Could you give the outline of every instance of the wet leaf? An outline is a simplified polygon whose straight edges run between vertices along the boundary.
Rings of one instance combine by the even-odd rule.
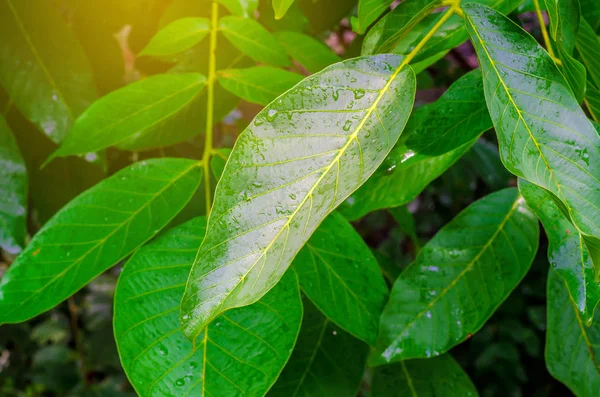
[[[407,360],[393,365],[378,367],[374,373],[371,393],[372,397],[402,397],[407,396],[430,397],[440,396],[451,397],[474,397],[479,396],[476,389],[469,377],[455,360],[448,353],[439,357],[428,359]]]
[[[392,148],[403,129],[414,101],[415,81],[411,68],[402,64],[402,57],[386,55],[353,59],[333,65],[321,72],[307,78],[260,112],[251,124],[239,137],[215,193],[215,199],[208,223],[208,230],[192,270],[182,305],[182,325],[184,333],[192,340],[196,340],[202,329],[218,315],[228,309],[252,304],[275,285],[306,241],[327,215],[372,174]]]
[[[80,289],[92,279],[119,261],[158,232],[183,208],[199,185],[201,174],[197,162],[185,159],[170,159],[164,158],[137,163],[104,180],[74,199],[45,224],[6,272],[0,282],[0,324],[21,322],[33,317],[53,307]]]
[[[286,14],[288,10],[291,6],[293,4],[294,0],[272,0],[272,4],[275,15],[275,19],[279,20],[280,19]]]
[[[219,29],[230,42],[244,54],[256,61],[276,66],[285,67],[292,65],[283,48],[270,32],[267,30],[255,20],[232,16],[225,16],[219,22]]]
[[[59,143],[64,139],[78,115],[85,110],[96,97],[96,93],[91,68],[76,37],[52,5],[37,1],[34,6],[28,2],[17,0],[3,0],[0,4],[0,82],[19,110],[54,142]]]
[[[168,231],[136,252],[124,267],[118,283],[115,300],[115,335],[124,369],[136,390],[140,396],[194,395],[219,396],[263,396],[276,379],[290,355],[300,328],[302,309],[297,279],[293,272],[289,272],[276,287],[253,305],[229,311],[214,320],[194,348],[180,331],[178,318],[179,304],[190,269],[206,228],[206,218],[200,217]]]
[[[491,194],[475,202],[444,227],[425,245],[416,259],[399,277],[394,284],[389,301],[382,314],[376,351],[370,359],[370,365],[377,365],[414,358],[422,358],[440,355],[478,331],[526,274],[537,251],[539,235],[537,220],[515,188],[509,188]]]
[[[326,218],[294,260],[292,265],[298,274],[302,290],[321,311],[336,324],[354,336],[374,346],[376,340],[380,316],[388,296],[388,290],[376,260],[361,237],[341,214],[334,212]]]
[[[560,201],[566,214],[582,235],[590,252],[597,271],[600,266],[600,181],[600,137],[580,107],[560,72],[546,51],[530,35],[509,19],[491,8],[472,3],[464,6],[467,27],[477,52],[483,74],[486,99],[499,141],[501,157],[507,169],[516,175],[546,189]]]
[[[288,55],[299,63],[311,73],[315,73],[320,71],[330,65],[341,61],[341,58],[322,42],[308,35],[296,32],[283,31],[275,33],[274,36],[285,49]]]
[[[25,243],[28,200],[28,176],[25,163],[13,134],[5,120],[0,114],[0,247],[12,255],[21,251]]]
[[[569,221],[562,213],[548,192],[543,189],[523,180],[519,180],[519,189],[532,210],[542,222],[549,240],[548,258],[554,272],[561,276],[565,281],[571,298],[584,321],[587,325],[591,324],[595,308],[600,301],[600,284],[595,280],[593,264],[581,236]]]
[[[177,20],[171,23],[159,31],[139,54],[141,56],[145,56],[166,57],[178,54],[194,46],[204,39],[210,30],[210,21],[206,18],[194,18],[190,17]]]
[[[249,102],[262,105],[266,105],[275,99],[284,92],[291,88],[304,78],[299,74],[276,68],[267,66],[257,66],[252,68],[240,69],[232,69],[220,70],[218,73],[219,83],[227,90],[237,96]]]
[[[300,332],[296,345],[288,363],[275,384],[267,396],[272,397],[306,396],[317,397],[355,397],[362,378],[368,351],[368,346],[336,326],[322,314],[318,310],[310,301],[304,299],[304,315]]]
[[[133,150],[157,147],[183,140],[200,132],[196,126],[187,125],[183,131],[178,129],[172,130],[178,123],[178,118],[187,113],[193,100],[205,86],[206,78],[200,74],[162,74],[144,79],[112,92],[97,101],[79,117],[66,139],[53,156],[79,155],[100,150],[112,146]]]

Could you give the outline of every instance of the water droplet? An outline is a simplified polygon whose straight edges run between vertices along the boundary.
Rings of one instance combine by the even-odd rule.
[[[332,94],[332,99],[333,97],[334,101],[337,101],[339,98],[339,90],[334,90]]]
[[[162,346],[160,346],[159,349],[159,354],[162,356],[166,356],[168,353],[168,349],[166,347]]]
[[[290,199],[295,200],[296,199],[296,195],[294,194],[290,194],[289,197]]]
[[[178,379],[177,379],[175,383],[177,387],[178,386],[184,386],[185,384],[185,380],[184,378],[180,378]]]
[[[266,116],[267,120],[271,122],[274,121],[274,120],[278,113],[278,111],[274,109],[269,109]]]
[[[344,125],[343,128],[344,131],[349,131],[352,125],[352,120],[347,120]]]
[[[359,99],[365,96],[365,90],[361,89],[356,89],[358,90],[354,90],[354,98],[358,100]]]
[[[386,173],[390,174],[393,173],[393,172],[396,167],[396,165],[394,164],[392,165],[386,169]]]

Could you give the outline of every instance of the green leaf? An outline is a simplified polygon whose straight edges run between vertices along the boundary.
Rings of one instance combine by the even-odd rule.
[[[583,318],[586,324],[591,324],[595,308],[600,301],[600,286],[594,276],[594,268],[588,251],[580,235],[569,221],[562,213],[548,192],[543,189],[523,180],[519,180],[519,188],[529,206],[542,222],[549,240],[548,258],[553,270],[565,280],[570,296],[579,312],[579,316]]]
[[[24,247],[26,234],[28,176],[25,163],[13,134],[4,118],[0,114],[0,247],[11,254],[16,254]]]
[[[232,16],[225,16],[219,22],[219,29],[230,42],[243,53],[251,58],[255,61],[282,67],[287,67],[291,66],[291,62],[287,56],[284,49],[268,30],[267,30],[255,20]]]
[[[347,219],[355,220],[374,210],[400,206],[408,203],[418,196],[427,185],[439,176],[460,158],[477,140],[481,134],[492,127],[484,97],[480,70],[476,70],[462,77],[453,84],[438,101],[425,107],[418,108],[412,115],[401,141],[392,151],[381,166],[368,181],[339,208]]]
[[[499,141],[501,157],[507,169],[516,175],[546,189],[561,201],[569,218],[582,235],[589,249],[600,246],[600,163],[600,137],[582,110],[560,72],[546,51],[526,32],[507,17],[488,7],[475,4],[464,5],[467,27],[477,52],[483,74],[486,99]],[[600,267],[600,251],[592,252],[592,259],[598,271]]]
[[[596,122],[600,122],[600,90],[595,87],[588,82],[586,88],[586,93],[585,102],[586,106],[592,117]],[[599,129],[596,127],[597,131]]]
[[[232,149],[226,148],[220,148],[215,151],[215,154],[211,158],[211,168],[214,176],[217,181],[221,178],[223,172],[227,161],[231,153]]]
[[[275,33],[274,36],[285,49],[286,53],[295,60],[307,70],[312,73],[318,72],[330,65],[341,61],[342,59],[327,46],[322,42],[308,35],[296,32],[284,31]]]
[[[33,317],[53,307],[80,289],[92,279],[125,257],[159,231],[183,208],[198,187],[201,177],[201,170],[197,162],[185,159],[171,159],[165,158],[140,162],[118,172],[75,198],[45,224],[6,272],[0,283],[0,324],[21,322]]]
[[[371,391],[371,397],[400,397],[404,396],[433,397],[439,396],[450,397],[474,397],[479,396],[476,389],[469,377],[455,360],[448,353],[437,358],[402,361],[396,364],[379,367],[375,370]]]
[[[196,18],[190,17],[177,20],[171,23],[157,33],[140,53],[139,56],[145,56],[166,57],[175,55],[189,49],[203,40],[210,30],[210,21],[206,18]]]
[[[66,139],[53,156],[60,157],[71,155],[79,155],[100,150],[112,146],[131,150],[152,148],[183,140],[182,136],[189,137],[199,132],[196,126],[185,126],[185,132],[175,129],[181,121],[178,116],[189,111],[197,112],[197,109],[190,109],[193,100],[205,86],[206,78],[200,74],[161,74],[144,79],[112,92],[97,101],[79,117]]]
[[[360,0],[358,6],[358,15],[356,20],[356,24],[353,20],[352,26],[354,31],[359,34],[363,34],[371,24],[377,20],[386,10],[389,10],[394,0]]]
[[[0,84],[12,99],[19,110],[34,124],[56,143],[60,143],[67,134],[77,116],[97,97],[91,68],[78,41],[61,16],[57,14],[53,5],[37,1],[34,6],[29,2],[17,0],[3,0],[0,4],[0,78]]]
[[[318,311],[316,307],[308,300],[304,299],[304,315],[300,332],[295,348],[288,363],[268,395],[270,397],[308,396],[313,397],[355,397],[359,388],[363,374],[368,351],[368,346],[336,326]]]
[[[562,46],[558,46],[558,55],[562,63],[560,70],[571,88],[574,95],[578,103],[582,102],[585,96],[587,75],[585,66],[565,51]]]
[[[594,30],[586,20],[583,17],[580,21],[579,30],[576,43],[576,49],[583,63],[586,67],[590,82],[595,85],[596,88],[600,88],[600,59],[597,54],[600,53],[600,40]]]
[[[222,5],[229,10],[232,14],[236,16],[248,18],[252,16],[258,7],[259,3],[259,0],[214,0],[218,3]]]
[[[589,21],[593,29],[597,32],[600,27],[600,4],[595,0],[579,0],[581,6],[581,10],[585,11],[584,15],[586,20]]]
[[[580,8],[578,0],[545,0],[547,13],[550,20],[550,33],[553,39],[570,54],[571,54],[575,46],[580,23]]]
[[[401,274],[394,284],[389,301],[382,314],[377,345],[374,355],[370,359],[370,365],[377,365],[414,358],[438,356],[478,331],[526,274],[535,256],[538,246],[539,232],[537,220],[515,188],[509,188],[491,194],[475,202],[444,227],[424,246],[416,260]]]
[[[182,328],[187,337],[194,341],[202,329],[223,311],[253,303],[275,285],[298,252],[324,218],[375,171],[396,142],[404,127],[413,104],[415,89],[415,78],[411,69],[402,63],[404,58],[392,55],[351,59],[334,65],[306,79],[261,111],[238,139],[217,188],[206,235],[191,273],[182,303]]]
[[[414,247],[417,252],[421,250],[421,244],[417,233],[415,220],[412,213],[411,213],[406,205],[387,209],[397,223],[400,228],[404,233],[408,235],[413,243]]]
[[[479,139],[472,147],[470,151],[465,154],[464,158],[479,177],[493,190],[498,190],[502,188],[508,187],[513,176],[509,173],[501,162],[497,146],[483,139]]]
[[[361,55],[368,55],[391,52],[395,48],[399,41],[406,37],[414,26],[415,26],[429,14],[442,5],[442,0],[404,0],[397,7],[385,16],[375,25],[370,29],[363,42]]]
[[[266,105],[301,81],[304,77],[299,74],[280,69],[267,66],[259,66],[255,67],[242,69],[230,69],[222,70],[218,72],[219,83],[227,90],[237,96],[249,102],[262,105]]]
[[[155,240],[138,250],[126,264],[119,278],[115,299],[115,336],[123,366],[139,396],[181,396],[185,395],[228,396],[263,396],[277,378],[291,353],[299,331],[302,318],[302,307],[297,279],[293,271],[286,275],[281,282],[259,301],[251,306],[232,310],[214,320],[194,348],[180,331],[178,317],[179,305],[187,277],[206,227],[206,218],[201,216],[165,233]]]
[[[374,346],[376,340],[380,316],[388,296],[388,289],[379,269],[377,261],[362,238],[341,214],[334,212],[325,219],[294,260],[292,265],[298,274],[302,290],[327,317],[354,336]]]
[[[546,365],[551,375],[566,385],[578,396],[595,396],[600,395],[600,368],[596,358],[600,356],[600,322],[596,321],[589,328],[584,325],[584,321],[580,316],[578,310],[569,297],[569,293],[565,280],[555,271],[551,270],[548,274],[546,352],[545,350]]]
[[[280,19],[286,14],[288,10],[291,6],[293,4],[294,0],[272,0],[272,4],[275,15],[275,19],[279,20]]]

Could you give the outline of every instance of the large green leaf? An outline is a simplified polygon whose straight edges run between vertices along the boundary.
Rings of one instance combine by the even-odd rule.
[[[371,391],[371,397],[403,397],[407,396],[420,397],[474,397],[479,396],[476,389],[469,377],[455,360],[448,353],[439,357],[428,359],[407,360],[393,365],[378,367],[374,373]]]
[[[325,315],[335,323],[356,337],[372,345],[375,344],[380,316],[388,296],[388,290],[375,258],[361,237],[341,214],[334,212],[326,218],[294,260],[292,265],[298,274],[302,290]]]
[[[353,30],[362,35],[372,23],[387,10],[389,10],[394,0],[359,0],[357,16],[357,19],[353,20],[352,23]]]
[[[218,317],[204,333],[194,348],[179,330],[178,311],[186,280],[197,250],[205,233],[206,219],[201,216],[165,233],[155,240],[138,250],[126,264],[119,278],[115,299],[115,336],[125,371],[140,396],[181,396],[185,395],[210,396],[263,396],[279,375],[291,353],[299,331],[302,318],[302,308],[297,279],[293,272],[289,272],[275,288],[253,305],[231,311]]]
[[[363,42],[362,49],[362,54],[367,55],[390,52],[395,48],[399,41],[403,39],[411,30],[415,26],[429,14],[442,5],[443,0],[405,0],[399,4],[396,8],[385,16],[374,26],[369,31]]]
[[[340,206],[341,211],[349,220],[354,220],[374,210],[404,205],[414,199],[428,184],[439,176],[460,158],[477,140],[481,134],[492,127],[485,102],[480,71],[476,70],[462,77],[453,84],[438,101],[425,107],[418,108],[412,115],[401,141],[392,151],[381,166],[366,183]]]
[[[580,8],[578,0],[545,0],[546,8],[550,22],[550,33],[553,39],[569,53],[572,53],[577,39],[577,33],[579,29],[580,21]]]
[[[586,88],[586,94],[585,103],[588,110],[591,116],[596,122],[600,122],[600,90],[595,87],[588,81]]]
[[[171,23],[159,31],[152,39],[144,49],[140,52],[140,56],[146,55],[147,56],[166,57],[178,54],[192,47],[201,41],[210,32],[210,21],[206,18],[196,18],[190,17],[177,20]]]
[[[309,77],[262,110],[251,124],[239,137],[215,193],[215,199],[208,223],[208,230],[191,273],[182,303],[182,324],[184,333],[193,341],[209,322],[226,309],[252,304],[275,285],[298,252],[324,218],[365,181],[377,168],[394,145],[402,131],[412,108],[415,90],[415,77],[410,67],[403,64],[403,58],[394,55],[354,58],[334,65],[321,72]]]
[[[6,272],[0,283],[0,324],[21,322],[51,308],[77,291],[95,277],[119,261],[159,231],[183,208],[198,187],[201,177],[201,170],[197,162],[185,159],[172,159],[164,158],[137,163],[104,180],[74,199],[45,224]]]
[[[274,33],[274,35],[284,48],[288,55],[299,63],[311,73],[315,73],[320,71],[324,68],[334,63],[340,62],[342,59],[321,41],[302,33],[286,31]]]
[[[565,384],[579,397],[590,397],[600,395],[600,367],[596,358],[600,355],[600,322],[596,321],[589,327],[585,326],[585,320],[579,315],[579,311],[570,298],[566,281],[555,271],[551,270],[548,275],[547,304],[547,324],[545,357],[548,370],[554,377]]]
[[[579,0],[581,6],[581,10],[585,11],[584,17],[585,15],[586,20],[590,21],[592,28],[596,31],[598,31],[600,27],[600,4],[595,0]]]
[[[294,2],[294,0],[272,0],[272,4],[275,15],[275,19],[279,20],[280,19],[284,17],[288,10]]]
[[[59,144],[66,135],[77,116],[86,109],[96,96],[91,68],[78,41],[61,16],[56,13],[53,4],[41,1],[1,0],[0,5],[0,84],[12,99],[19,110],[51,139]]]
[[[594,30],[586,20],[583,17],[580,21],[579,30],[576,43],[576,48],[583,62],[587,69],[590,80],[597,88],[600,88],[600,58],[597,56],[600,51],[600,40]]]
[[[507,17],[488,7],[472,3],[464,6],[467,27],[477,52],[483,74],[486,99],[499,141],[501,157],[506,167],[514,174],[548,190],[561,202],[567,215],[583,236],[598,273],[600,266],[600,137],[582,110],[560,72],[546,51],[526,32]]]
[[[230,11],[234,15],[247,18],[252,16],[254,12],[258,7],[259,3],[259,0],[214,0],[218,3],[222,5]]]
[[[595,279],[592,261],[580,235],[569,221],[562,213],[548,192],[543,189],[523,180],[519,180],[519,188],[527,203],[542,222],[549,240],[548,258],[553,270],[565,280],[570,295],[579,313],[587,325],[591,324],[595,308],[600,300],[600,285]]]
[[[233,16],[225,16],[219,22],[219,29],[230,42],[243,53],[255,61],[282,67],[287,67],[292,65],[280,43],[274,38],[272,34],[256,21],[251,19]]]
[[[0,114],[0,247],[11,254],[16,254],[24,247],[26,232],[28,176],[25,163],[13,134],[4,118]]]
[[[394,284],[389,300],[382,315],[376,351],[370,360],[370,364],[377,365],[408,359],[437,356],[477,332],[527,273],[537,250],[539,234],[537,220],[515,187],[493,193],[472,204],[441,230],[425,245],[416,259],[399,277]]]
[[[288,363],[267,397],[294,397],[299,396],[322,397],[356,397],[363,374],[368,351],[368,346],[354,338],[349,334],[337,327],[322,314],[318,310],[310,301],[304,298],[304,317],[296,346]]]
[[[218,148],[215,152],[211,159],[211,169],[216,180],[220,180],[224,170],[227,161],[231,153],[232,149],[226,148]]]
[[[97,101],[79,117],[64,142],[53,156],[63,156],[83,154],[100,150],[112,146],[117,146],[123,149],[139,149],[157,147],[182,140],[200,132],[197,126],[185,126],[183,131],[178,129],[180,122],[186,118],[181,116],[189,111],[198,112],[198,109],[190,109],[193,100],[204,87],[206,80],[202,74],[163,74],[147,78],[110,93]]]
[[[220,70],[218,73],[219,82],[225,89],[248,102],[266,105],[275,99],[284,92],[291,88],[304,78],[299,74],[276,68],[267,66],[257,66],[252,68],[240,69],[230,69]]]

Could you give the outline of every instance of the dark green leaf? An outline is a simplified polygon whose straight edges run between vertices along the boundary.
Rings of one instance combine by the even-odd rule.
[[[595,396],[600,395],[600,368],[596,358],[600,356],[600,322],[596,321],[589,328],[584,325],[584,321],[580,316],[577,309],[569,297],[569,293],[564,279],[555,272],[551,270],[548,277],[548,287],[546,349],[545,354],[548,371],[557,379],[565,384],[578,396]]]
[[[267,30],[255,20],[232,16],[225,16],[219,22],[219,29],[230,42],[243,53],[258,62],[261,62],[275,66],[286,67],[291,66],[291,62],[287,56],[284,49],[268,30]]]
[[[259,66],[255,67],[242,69],[229,69],[218,71],[219,82],[225,89],[248,102],[266,105],[275,99],[284,92],[291,88],[302,80],[303,76],[295,73],[280,69],[267,66]]]
[[[388,210],[400,227],[402,231],[408,235],[412,241],[415,249],[418,252],[421,248],[421,244],[419,238],[417,234],[415,220],[412,213],[409,210],[407,206],[401,206],[399,207],[395,207]]]
[[[24,247],[26,232],[28,178],[26,166],[11,130],[3,117],[0,114],[0,247],[11,254],[16,254]]]
[[[336,64],[306,79],[261,111],[252,123],[239,137],[218,185],[206,235],[191,273],[182,304],[182,327],[188,338],[195,340],[205,326],[224,310],[253,303],[275,285],[298,252],[322,220],[366,180],[378,167],[392,148],[404,128],[414,101],[415,79],[412,70],[402,63],[403,57],[384,55],[352,59]]]
[[[412,358],[422,358],[436,356],[445,352],[478,331],[521,280],[529,269],[537,250],[539,234],[537,220],[515,188],[509,188],[489,195],[472,204],[441,230],[424,246],[416,260],[400,276],[394,284],[389,301],[382,315],[376,351],[369,361],[373,366]]]
[[[290,355],[300,328],[302,309],[297,279],[293,272],[289,272],[280,283],[259,301],[251,306],[232,310],[214,320],[194,348],[180,331],[178,318],[179,304],[194,257],[205,231],[206,218],[194,219],[170,231],[138,250],[125,266],[120,276],[115,299],[115,335],[124,369],[140,396],[181,396],[185,395],[204,396],[263,396],[276,379]]]
[[[278,380],[269,393],[268,397],[308,396],[313,397],[355,397],[360,384],[364,369],[368,351],[368,346],[336,326],[318,311],[316,307],[308,300],[304,298],[304,317],[296,346],[289,361]]]
[[[340,209],[347,219],[354,220],[374,210],[400,206],[412,201],[428,184],[442,174],[474,144],[481,134],[492,127],[484,97],[480,71],[476,70],[464,76],[455,82],[438,101],[426,107],[418,108],[411,117],[402,140],[392,151],[383,164],[368,181],[343,204]]]
[[[558,45],[565,49],[568,54],[571,54],[575,46],[580,23],[580,8],[578,0],[545,0],[546,8],[550,22],[550,33],[552,37]]]
[[[200,132],[196,126],[187,126],[184,132],[172,128],[178,124],[178,116],[187,112],[194,99],[204,87],[206,80],[201,74],[163,74],[144,79],[106,95],[97,101],[79,117],[69,134],[54,156],[78,155],[96,151],[112,146],[131,150],[156,147],[176,142]]]
[[[371,392],[372,397],[403,397],[407,396],[430,397],[442,396],[447,397],[474,397],[479,396],[476,389],[469,377],[455,360],[448,353],[437,358],[402,361],[397,364],[379,367],[375,371]]]
[[[276,38],[285,49],[288,55],[299,63],[311,73],[315,73],[320,71],[324,68],[334,63],[340,62],[342,59],[337,55],[328,47],[322,42],[312,37],[305,34],[294,32],[285,31],[283,32],[278,32],[274,34]]]
[[[574,95],[578,103],[582,102],[585,96],[587,75],[585,66],[569,54],[560,45],[558,48],[558,55],[562,62],[560,68]]]
[[[509,186],[510,181],[513,176],[509,173],[501,162],[497,146],[483,139],[479,139],[473,146],[470,151],[465,154],[465,159],[474,171],[491,189],[496,190]]]
[[[595,87],[588,81],[586,88],[586,92],[585,103],[588,110],[591,116],[596,122],[600,122],[600,90]]]
[[[168,57],[182,52],[192,47],[201,41],[210,32],[210,21],[206,18],[194,18],[190,17],[177,20],[171,23],[157,33],[139,55],[162,57]]]
[[[600,40],[591,26],[583,17],[580,21],[579,30],[576,43],[576,49],[580,56],[583,63],[586,67],[590,81],[594,84],[596,88],[600,88],[600,57],[597,56],[600,52]]]
[[[183,208],[199,185],[201,174],[197,161],[165,158],[140,162],[120,171],[77,197],[47,222],[7,271],[0,282],[0,323],[12,323],[24,321],[55,306],[81,288],[92,279],[116,263],[150,238],[163,227]]]
[[[561,201],[568,216],[582,235],[592,254],[592,259],[598,271],[600,270],[600,250],[593,252],[593,247],[600,247],[600,162],[600,137],[582,110],[560,72],[546,51],[526,32],[507,17],[488,7],[472,3],[464,6],[467,27],[477,52],[483,74],[486,99],[499,141],[501,157],[507,169],[514,174],[548,190]]]
[[[326,218],[294,260],[292,265],[298,274],[302,290],[321,311],[336,324],[358,338],[374,346],[376,340],[380,316],[388,297],[388,289],[379,269],[378,263],[361,237],[341,214],[334,212]]]
[[[0,83],[22,113],[56,143],[60,143],[66,135],[78,115],[85,110],[96,97],[96,93],[91,68],[76,38],[63,19],[56,12],[52,4],[45,2],[29,2],[18,0],[3,0],[0,4]]]
[[[272,4],[274,11],[275,15],[275,19],[279,20],[280,19],[286,14],[288,10],[291,6],[293,4],[294,0],[272,0]]]
[[[260,0],[214,0],[219,3],[229,10],[232,14],[241,17],[251,17],[258,6]]]
[[[553,270],[564,279],[571,297],[574,302],[579,314],[587,324],[591,324],[595,308],[600,300],[600,286],[595,279],[592,261],[580,235],[569,221],[562,213],[548,192],[543,189],[523,180],[519,180],[519,188],[527,203],[542,222],[549,240],[548,258]]]
[[[387,10],[389,10],[394,0],[359,0],[358,9],[358,15],[356,20],[353,20],[352,26],[354,31],[355,31],[359,34],[365,33],[368,27],[374,22]]]

